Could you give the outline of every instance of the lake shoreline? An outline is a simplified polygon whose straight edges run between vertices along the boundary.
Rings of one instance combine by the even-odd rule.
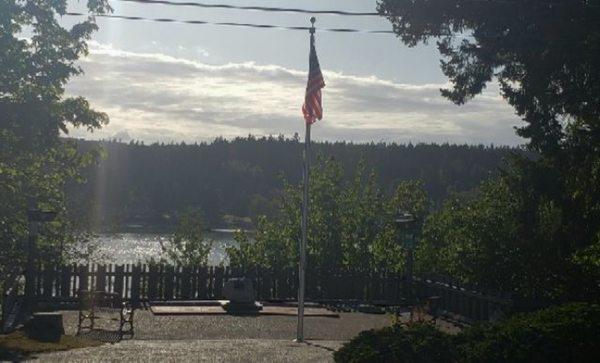
[[[153,225],[131,224],[125,224],[117,226],[100,228],[92,233],[99,234],[111,234],[128,233],[151,234],[173,234],[176,228],[177,227],[168,225]],[[239,231],[252,235],[256,233],[256,229],[233,228],[230,226],[222,226],[218,227],[213,227],[205,229],[204,232],[228,233],[232,234]]]
[[[83,259],[96,263],[109,262],[117,264],[146,263],[152,261],[167,259],[162,247],[171,240],[172,233],[158,231],[145,229],[122,230],[113,232],[97,233],[88,241],[80,244],[77,248],[86,255]],[[212,266],[229,265],[227,249],[238,246],[235,236],[236,229],[212,229],[206,231],[204,237],[212,246],[208,258],[207,264]],[[252,240],[252,233],[249,233],[250,237]]]

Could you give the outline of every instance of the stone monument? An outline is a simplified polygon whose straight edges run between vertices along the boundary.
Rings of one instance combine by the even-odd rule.
[[[223,291],[224,295],[229,301],[223,304],[223,309],[232,314],[255,314],[262,310],[262,305],[255,301],[256,296],[253,281],[247,278],[232,278],[225,282]]]

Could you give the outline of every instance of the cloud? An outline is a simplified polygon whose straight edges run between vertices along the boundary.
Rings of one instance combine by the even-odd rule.
[[[86,96],[95,107],[109,114],[111,124],[90,136],[82,130],[73,130],[72,134],[77,137],[110,138],[114,135],[127,135],[132,138],[148,142],[159,141],[184,141],[189,142],[211,140],[218,136],[228,137],[277,134],[292,135],[296,132],[302,134],[304,127],[300,110],[306,79],[306,71],[290,69],[275,65],[259,65],[251,62],[212,65],[171,56],[161,53],[135,53],[92,42],[90,55],[80,62],[86,74],[73,80],[68,87],[68,93]],[[363,77],[324,71],[327,86],[323,92],[325,113],[324,120],[318,123],[313,133],[314,139],[327,140],[421,142],[438,142],[514,144],[522,142],[514,135],[513,126],[520,123],[513,111],[500,96],[495,85],[467,105],[458,107],[441,97],[438,89],[448,86],[443,84],[400,84],[374,77]]]

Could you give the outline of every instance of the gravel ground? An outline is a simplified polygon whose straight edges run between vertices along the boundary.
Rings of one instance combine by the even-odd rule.
[[[340,318],[309,317],[305,318],[305,337],[310,343],[298,344],[291,341],[296,335],[296,317],[284,316],[266,316],[248,317],[224,315],[208,316],[156,316],[146,310],[137,310],[134,321],[135,336],[115,344],[107,344],[99,347],[79,349],[63,352],[41,354],[36,358],[40,361],[103,362],[109,361],[184,362],[192,361],[231,362],[330,362],[334,351],[340,348],[342,344],[364,330],[380,328],[392,324],[392,316],[355,313],[340,313]],[[97,323],[97,328],[115,331],[118,326],[118,315],[103,314]],[[63,317],[66,333],[71,335],[76,333],[77,319],[77,311],[64,311]],[[438,321],[438,326],[443,330],[450,332],[458,331],[451,324]],[[403,316],[403,321],[409,316]]]
[[[108,344],[100,347],[79,349],[70,351],[39,355],[36,360],[42,362],[112,362],[116,361],[149,362],[288,362],[331,362],[333,352],[341,346],[342,342],[338,341],[327,341],[309,342],[305,344],[298,344],[288,340],[243,339],[242,340],[131,340],[112,345]]]
[[[46,362],[106,362],[116,361],[177,362],[199,361],[222,362],[331,362],[334,351],[340,348],[342,344],[364,330],[383,327],[392,323],[391,316],[354,313],[341,313],[339,318],[305,317],[305,337],[309,343],[297,344],[292,341],[296,334],[297,317],[283,316],[267,316],[249,317],[222,315],[214,316],[155,316],[148,310],[138,310],[134,318],[135,334],[134,339],[127,339],[115,344],[106,344],[100,347],[80,349],[39,355],[33,359]],[[114,331],[118,325],[118,315],[103,313],[97,323],[98,328]],[[75,334],[77,325],[77,311],[63,311],[63,317],[66,334]]]
[[[296,335],[296,328],[297,318],[292,316],[268,316],[246,317],[225,315],[205,316],[156,316],[146,310],[137,310],[134,318],[135,340],[185,340],[200,339],[204,340],[249,339],[275,339],[292,340]],[[383,327],[391,324],[393,319],[388,315],[381,315],[354,313],[341,313],[339,318],[305,317],[305,338],[315,340],[348,340],[364,330]],[[77,312],[67,310],[63,315],[66,334],[76,334]],[[99,327],[109,330],[115,330],[118,326],[118,321],[111,321],[110,318],[118,318],[118,315],[110,315],[98,320]]]

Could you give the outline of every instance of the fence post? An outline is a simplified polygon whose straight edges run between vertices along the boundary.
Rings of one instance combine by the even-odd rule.
[[[215,268],[215,272],[214,291],[214,298],[218,299],[222,299],[223,298],[222,294],[223,280],[223,275],[224,271],[223,267],[219,267],[221,266]]]
[[[84,290],[88,290],[88,272],[89,266],[87,265],[80,265],[78,269],[79,275],[79,285],[78,290],[80,291]]]
[[[197,299],[197,289],[198,267],[197,265],[190,267],[190,282],[189,280],[190,285],[190,289],[189,294],[190,294],[190,298],[195,299]]]
[[[123,289],[125,276],[124,273],[124,266],[122,265],[116,265],[114,269],[114,293],[118,294],[119,296],[123,298],[125,297]]]
[[[148,288],[148,298],[152,301],[157,299],[158,293],[158,272],[157,265],[155,264],[151,264],[149,265]]]
[[[97,265],[97,270],[95,275],[96,281],[96,287],[95,291],[105,291],[106,283],[106,266],[104,265],[99,265],[98,267]]]
[[[43,295],[45,298],[49,298],[53,297],[53,292],[54,278],[55,274],[54,271],[54,267],[55,266],[47,264],[43,265]]]
[[[172,300],[173,298],[174,286],[174,266],[172,265],[167,265],[166,267],[165,265],[164,284],[164,294],[163,296],[165,300]]]
[[[197,279],[197,283],[198,299],[208,299],[207,288],[208,269],[207,266],[200,266],[198,270]]]
[[[141,266],[138,264],[136,264],[132,266],[131,292],[131,300],[133,305],[135,306],[139,306],[140,298],[140,283],[141,277],[140,270]]]
[[[71,274],[72,266],[62,265],[64,266],[61,266],[60,289],[60,296],[63,298],[67,298],[71,297],[70,291],[71,292],[70,286],[71,288],[71,280],[72,272]]]
[[[184,299],[190,299],[190,298],[191,282],[192,284],[191,278],[190,267],[188,266],[184,266],[181,272],[181,298]]]
[[[268,300],[272,299],[271,288],[271,283],[268,272],[267,272],[261,267],[256,267],[256,278],[259,283],[258,285],[259,289],[259,295],[262,300]]]

